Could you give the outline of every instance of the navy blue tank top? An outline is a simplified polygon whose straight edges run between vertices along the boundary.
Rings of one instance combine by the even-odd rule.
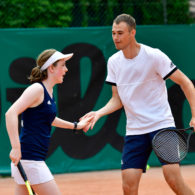
[[[51,134],[51,125],[56,116],[56,105],[54,99],[51,98],[47,91],[45,87],[42,83],[39,83],[43,86],[44,90],[44,99],[42,103],[36,107],[30,108],[29,108],[22,113],[22,120],[20,136],[22,159],[31,160],[45,160],[48,151]]]

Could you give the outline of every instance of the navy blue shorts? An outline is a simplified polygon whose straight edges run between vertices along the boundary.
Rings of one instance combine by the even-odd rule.
[[[122,170],[132,168],[138,169],[142,169],[144,173],[146,170],[147,162],[152,151],[152,140],[154,136],[159,130],[158,130],[150,133],[139,135],[131,135],[125,136],[124,140],[124,144],[122,156],[121,167]],[[160,163],[163,165],[168,164],[163,162],[159,159]]]

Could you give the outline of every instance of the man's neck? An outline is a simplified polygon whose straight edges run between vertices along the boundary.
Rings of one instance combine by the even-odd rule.
[[[141,45],[136,42],[130,45],[126,48],[123,50],[122,51],[125,57],[129,59],[132,59],[138,55],[141,47]]]

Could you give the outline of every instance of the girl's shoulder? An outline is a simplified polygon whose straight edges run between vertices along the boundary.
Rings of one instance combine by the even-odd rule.
[[[44,92],[44,89],[42,85],[40,84],[42,83],[34,83],[32,84],[26,88],[25,93],[35,94],[39,94],[39,95]]]

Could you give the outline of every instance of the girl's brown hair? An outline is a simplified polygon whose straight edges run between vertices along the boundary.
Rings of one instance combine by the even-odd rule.
[[[44,50],[38,57],[36,61],[37,66],[33,68],[29,77],[28,78],[30,81],[30,83],[40,82],[46,79],[47,79],[48,75],[47,73],[47,69],[42,71],[41,68],[46,61],[57,51],[54,49],[46,49],[48,50]],[[54,66],[56,65],[54,62]]]

